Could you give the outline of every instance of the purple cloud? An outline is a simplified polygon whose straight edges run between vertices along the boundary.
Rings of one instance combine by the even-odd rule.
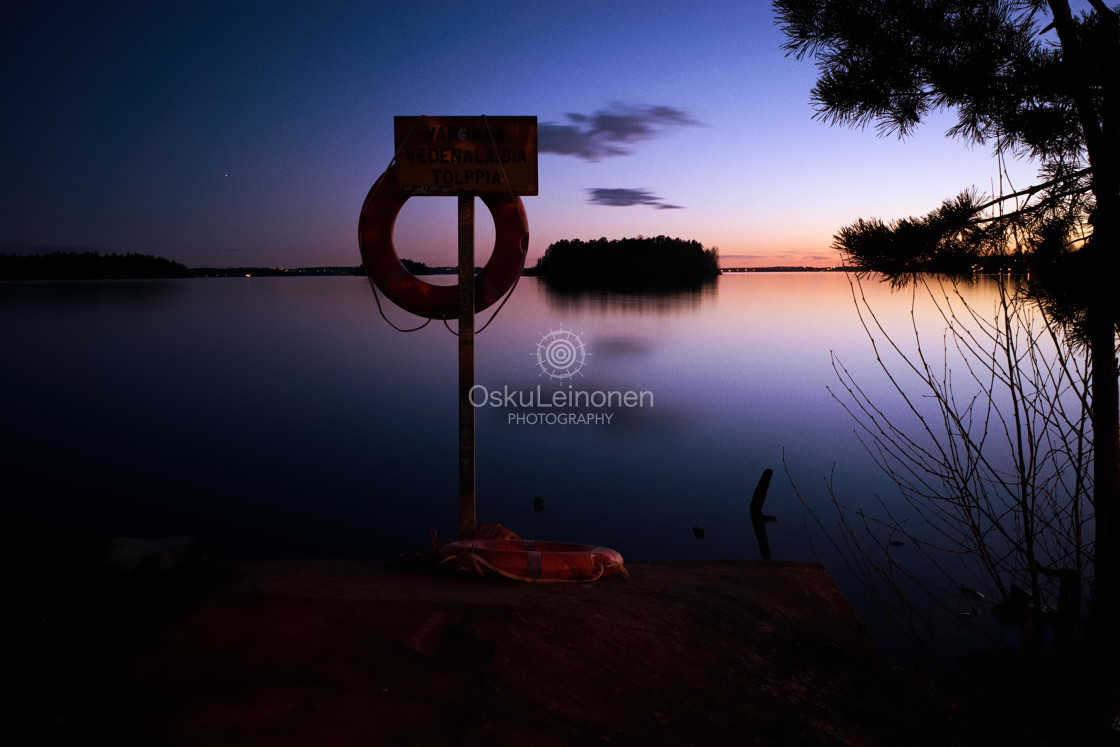
[[[638,205],[645,205],[654,207],[659,210],[668,209],[681,209],[681,206],[669,204],[648,190],[644,189],[610,188],[591,188],[587,190],[590,195],[589,203],[617,207],[622,207]]]
[[[684,112],[669,106],[650,106],[632,107],[617,104],[607,110],[601,110],[589,115],[573,113],[566,114],[567,124],[548,122],[538,124],[538,152],[574,156],[594,162],[605,157],[627,155],[631,152],[627,145],[657,137],[666,129],[700,124]]]

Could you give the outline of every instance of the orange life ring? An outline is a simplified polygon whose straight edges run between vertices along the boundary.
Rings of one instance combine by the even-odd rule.
[[[459,540],[444,545],[438,552],[439,566],[457,560],[461,568],[473,569],[480,573],[493,572],[513,579],[535,582],[560,581],[593,581],[608,575],[619,574],[628,577],[621,554],[612,549],[593,545],[547,541],[503,539],[499,540]]]
[[[393,241],[393,229],[397,216],[409,196],[400,193],[395,170],[391,165],[374,183],[364,202],[359,219],[359,246],[366,272],[371,282],[397,305],[413,314],[432,319],[453,319],[459,316],[458,285],[432,285],[418,278],[405,268],[396,251]],[[475,278],[475,312],[481,311],[493,304],[512,288],[523,270],[528,246],[527,220],[521,198],[504,195],[484,195],[481,199],[491,212],[495,227],[495,243],[489,261]]]

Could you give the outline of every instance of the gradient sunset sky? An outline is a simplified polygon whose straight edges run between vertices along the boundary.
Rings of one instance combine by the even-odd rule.
[[[529,265],[555,240],[665,234],[719,247],[725,266],[836,265],[831,236],[858,217],[894,218],[924,213],[966,187],[993,193],[998,170],[989,149],[945,138],[949,117],[934,118],[907,141],[815,121],[809,99],[816,69],[781,52],[783,37],[768,2],[487,1],[122,3],[31,3],[5,14],[0,52],[3,105],[0,252],[65,249],[154,254],[194,267],[358,265],[357,222],[363,199],[392,157],[394,115],[529,115],[539,119],[539,196],[524,198],[531,231]],[[427,197],[410,199],[395,227],[398,253],[433,265],[455,263],[455,199]],[[478,204],[480,264],[489,250],[488,212]],[[1014,165],[1015,186],[1030,184],[1035,168],[1027,163]]]

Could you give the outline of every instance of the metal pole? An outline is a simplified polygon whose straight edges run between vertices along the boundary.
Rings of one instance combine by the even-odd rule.
[[[469,400],[470,392],[474,385],[474,309],[475,305],[474,250],[474,195],[458,195],[458,261],[459,325],[458,329],[459,369],[459,536],[463,539],[475,538],[476,528],[475,427],[473,408]]]

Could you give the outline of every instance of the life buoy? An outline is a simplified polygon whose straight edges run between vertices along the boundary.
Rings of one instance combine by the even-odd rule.
[[[400,194],[394,167],[390,167],[374,183],[363,205],[359,221],[359,246],[366,272],[370,280],[387,298],[410,313],[432,319],[453,319],[459,316],[458,285],[433,285],[417,278],[401,262],[393,242],[393,229],[397,216],[409,196]],[[491,212],[495,227],[495,243],[489,261],[475,278],[475,312],[481,311],[492,305],[513,287],[523,270],[528,246],[527,220],[521,198],[504,195],[484,195],[481,199]]]
[[[461,540],[448,543],[438,551],[438,566],[457,561],[461,568],[474,570],[481,574],[492,572],[513,579],[534,582],[563,581],[593,581],[605,576],[619,574],[628,577],[621,554],[612,549],[593,545],[547,541],[505,539],[501,540]]]

